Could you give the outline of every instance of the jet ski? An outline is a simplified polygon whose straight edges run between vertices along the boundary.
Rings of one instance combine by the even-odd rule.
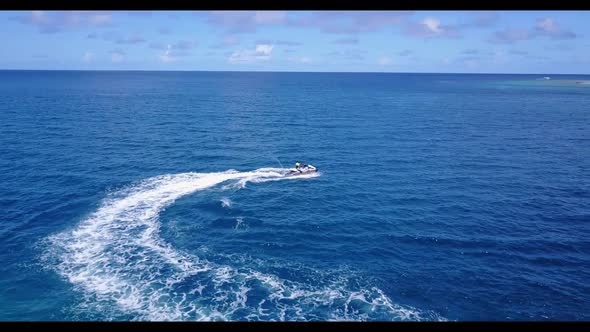
[[[317,168],[311,165],[303,165],[298,168],[291,168],[287,174],[288,175],[300,175],[312,173],[317,172]]]

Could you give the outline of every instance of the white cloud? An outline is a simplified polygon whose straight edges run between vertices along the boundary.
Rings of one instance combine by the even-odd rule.
[[[300,60],[301,63],[308,63],[312,62],[312,59],[309,57],[304,56],[304,58],[303,56]]]
[[[259,24],[279,24],[284,22],[286,17],[286,13],[283,11],[257,11],[254,17],[254,21]]]
[[[169,63],[174,61],[177,59],[171,55],[171,50],[172,46],[168,44],[167,49],[164,54],[160,56],[160,60],[165,63]]]
[[[549,33],[554,33],[559,31],[559,29],[552,18],[546,18],[539,20],[536,25],[536,29],[542,30]]]
[[[103,25],[110,24],[112,20],[112,18],[110,14],[98,14],[96,15],[90,16],[89,21],[91,25],[95,25],[98,26]]]
[[[229,62],[233,64],[242,63],[249,63],[257,61],[266,61],[270,59],[273,48],[273,45],[269,44],[257,44],[254,50],[241,50],[233,52],[228,59]]]
[[[462,30],[475,25],[479,23],[451,24],[443,24],[439,19],[432,17],[428,17],[420,21],[415,22],[411,21],[407,22],[404,26],[404,30],[408,35],[424,38],[460,38]]]
[[[260,54],[263,55],[270,55],[271,51],[272,53],[273,45],[267,44],[258,44],[260,45],[256,45],[256,47],[255,52]]]
[[[48,18],[45,13],[44,11],[37,10],[35,11],[31,11],[30,19],[31,23],[36,24],[43,24],[47,22],[48,22]]]
[[[534,37],[534,35],[530,33],[528,29],[516,28],[510,28],[495,32],[493,36],[489,40],[490,42],[495,43],[503,43],[508,44],[513,43],[519,41],[526,40]]]
[[[207,22],[211,24],[223,26],[227,28],[226,33],[251,33],[256,32],[258,25],[272,25],[281,24],[287,21],[287,16],[285,12],[281,11],[214,11],[210,11]]]
[[[575,39],[579,36],[575,33],[567,29],[564,29],[557,24],[553,18],[547,17],[542,19],[538,19],[533,29],[523,28],[510,28],[499,31],[496,31],[492,37],[488,39],[489,42],[496,43],[503,43],[508,44],[540,37],[548,37],[555,40]]]
[[[392,58],[386,56],[382,56],[378,61],[378,64],[384,66],[392,65],[393,63],[393,62]]]
[[[440,24],[440,23],[441,22],[434,18],[429,17],[423,20],[422,23],[430,33],[439,34],[443,32],[443,30]]]
[[[112,23],[112,17],[111,13],[102,11],[30,11],[32,12],[24,13],[19,17],[15,18],[25,24],[30,24],[36,26],[44,33],[53,33],[73,28],[108,26]]]
[[[115,51],[111,53],[111,60],[113,63],[117,63],[122,62],[124,58],[124,54],[122,52],[118,51]]]
[[[239,39],[236,36],[232,35],[228,35],[223,38],[223,44],[228,45],[235,45],[239,43]]]
[[[93,53],[89,52],[85,52],[82,59],[83,62],[88,62],[92,61],[93,57]]]
[[[578,37],[574,32],[566,29],[562,29],[554,20],[553,18],[547,17],[542,19],[537,20],[535,27],[536,32],[542,35],[550,37],[554,39],[570,39]]]

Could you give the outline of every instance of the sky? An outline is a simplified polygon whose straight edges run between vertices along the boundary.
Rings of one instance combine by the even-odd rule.
[[[408,72],[473,73],[541,73],[590,74],[590,11],[1,11],[0,16],[0,69],[87,70],[277,71],[330,72]]]

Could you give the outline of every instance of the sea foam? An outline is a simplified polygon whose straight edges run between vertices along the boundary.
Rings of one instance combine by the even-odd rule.
[[[56,270],[79,291],[84,295],[78,310],[98,312],[107,320],[129,319],[155,321],[178,320],[399,320],[441,319],[437,316],[428,315],[416,309],[395,304],[378,288],[348,290],[344,282],[319,286],[282,279],[275,275],[260,272],[248,267],[237,267],[206,260],[174,248],[160,237],[159,212],[181,197],[227,182],[224,188],[237,190],[249,183],[316,177],[321,174],[311,174],[300,177],[285,177],[284,169],[262,168],[251,172],[186,173],[157,176],[114,192],[105,199],[97,210],[81,221],[74,229],[51,236],[49,254]],[[244,222],[240,216],[237,220],[236,228]],[[229,200],[221,202],[228,207],[232,205]]]

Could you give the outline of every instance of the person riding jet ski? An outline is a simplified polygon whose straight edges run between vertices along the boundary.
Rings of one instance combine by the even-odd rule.
[[[313,166],[302,163],[298,161],[295,164],[295,169],[291,171],[291,174],[299,172],[301,174],[305,172],[314,171],[316,171],[316,168]]]
[[[303,164],[298,161],[298,162],[295,163],[295,169],[299,171],[300,172],[302,172],[303,169],[307,167],[307,165],[305,164]]]

